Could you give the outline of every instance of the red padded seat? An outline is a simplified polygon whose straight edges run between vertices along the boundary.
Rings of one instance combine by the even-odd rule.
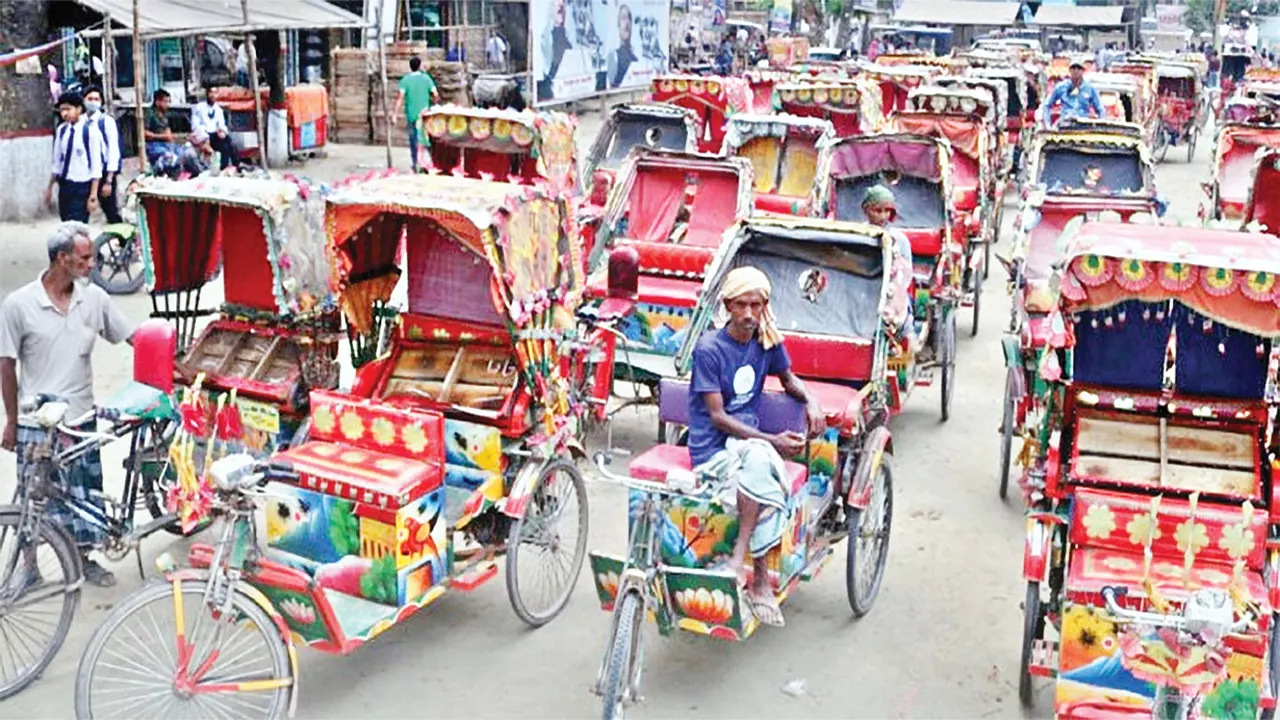
[[[757,210],[784,215],[808,215],[810,204],[808,198],[764,193],[755,195],[755,206]]]
[[[714,257],[714,249],[706,247],[677,243],[663,242],[623,241],[618,243],[618,247],[631,247],[637,251],[641,270],[648,273],[663,274],[701,278],[705,273],[706,267]]]
[[[659,444],[633,459],[628,467],[632,477],[652,482],[665,482],[668,473],[673,470],[692,470],[692,465],[688,448],[669,444]],[[808,467],[789,461],[783,461],[791,481],[793,495],[801,491],[807,481]]]
[[[851,403],[860,402],[859,398],[861,393],[856,387],[805,379],[804,384],[806,390],[812,398],[816,399],[822,412],[828,423],[843,428],[847,422],[846,414],[851,408]],[[774,375],[766,378],[765,391],[784,392],[780,381]],[[853,409],[859,408],[860,404],[854,404]]]
[[[955,203],[955,209],[961,211],[972,211],[978,207],[978,190],[977,186],[956,186],[953,190],[953,196]]]
[[[913,255],[931,257],[935,257],[941,254],[943,247],[943,230],[939,229],[904,229],[903,232],[909,239]]]
[[[299,475],[299,486],[325,494],[388,508],[398,508],[441,486],[444,474],[440,465],[372,450],[323,441],[311,441],[278,454],[272,459],[287,461]]]
[[[874,363],[874,341],[857,338],[788,333],[784,335],[784,345],[791,360],[793,373],[805,378],[819,378],[859,382],[870,380]]]
[[[700,280],[685,280],[645,275],[641,275],[638,284],[638,301],[644,303],[692,308],[697,305],[699,292],[702,284]]]

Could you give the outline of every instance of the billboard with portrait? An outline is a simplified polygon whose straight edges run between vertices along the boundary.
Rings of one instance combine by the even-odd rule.
[[[654,77],[666,71],[670,52],[670,0],[531,0],[529,20],[532,32],[532,70],[537,103],[542,104],[583,98],[611,91],[646,87]]]

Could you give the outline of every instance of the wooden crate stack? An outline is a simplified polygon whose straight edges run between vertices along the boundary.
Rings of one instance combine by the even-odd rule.
[[[342,48],[332,51],[332,61],[334,65],[334,80],[332,129],[332,141],[337,143],[366,144],[371,142],[370,101],[377,61],[375,52],[360,48]]]
[[[393,110],[400,80],[409,73],[409,59],[416,55],[424,60],[423,69],[431,74],[437,85],[441,102],[470,106],[470,76],[465,63],[444,62],[442,49],[429,48],[423,43],[398,42],[387,47],[387,59],[388,96]],[[385,142],[385,121],[376,83],[370,95],[369,107],[372,121],[373,143],[380,144]],[[400,124],[394,127],[391,135],[392,145],[404,147],[408,144],[407,132],[402,118]]]

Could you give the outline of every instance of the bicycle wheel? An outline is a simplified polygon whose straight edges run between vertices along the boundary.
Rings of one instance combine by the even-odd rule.
[[[0,701],[16,694],[36,680],[52,660],[65,640],[80,599],[79,581],[82,571],[74,543],[64,530],[37,519],[34,523],[34,537],[22,529],[22,507],[7,506],[0,508],[0,612]]]
[[[622,599],[617,611],[617,623],[607,659],[601,692],[602,700],[602,717],[606,720],[621,720],[624,715],[624,704],[633,681],[639,674],[638,667],[633,673],[633,665],[637,662],[636,651],[642,618],[640,593],[628,592]]]
[[[855,618],[861,618],[870,612],[880,589],[886,565],[893,510],[893,491],[892,472],[886,456],[882,461],[875,478],[870,504],[865,511],[846,506],[847,538],[846,581],[847,598]]]
[[[94,633],[79,664],[75,686],[76,718],[222,718],[279,718],[287,715],[293,678],[288,649],[272,618],[246,594],[233,590],[229,612],[216,613],[204,602],[205,582],[189,582],[179,585],[181,594],[175,597],[175,585],[158,581],[143,587],[117,606]],[[180,667],[176,634],[180,626],[189,656],[184,672]]]
[[[509,599],[517,616],[532,627],[540,627],[556,617],[566,605],[578,579],[585,556],[588,524],[587,498],[584,481],[576,466],[560,458],[544,468],[534,488],[525,515],[512,525],[507,544],[506,582]]]

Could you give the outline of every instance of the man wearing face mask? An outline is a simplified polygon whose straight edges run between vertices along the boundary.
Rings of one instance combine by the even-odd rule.
[[[121,149],[118,126],[115,119],[104,110],[102,92],[99,88],[90,86],[84,96],[85,111],[90,125],[96,128],[103,142],[103,173],[98,192],[101,208],[109,223],[114,224],[123,222],[118,203],[117,190],[117,179],[122,163]]]
[[[29,471],[21,447],[44,441],[43,430],[18,426],[19,398],[32,398],[43,393],[69,403],[68,418],[82,418],[94,408],[91,354],[98,336],[112,343],[132,342],[134,328],[101,288],[86,282],[95,257],[89,227],[81,222],[63,222],[47,241],[49,267],[35,280],[8,295],[0,306],[0,392],[6,417],[0,448],[17,452],[20,490]],[[100,539],[95,528],[58,505],[50,511],[51,519],[72,533],[83,559],[84,578],[92,584],[105,587],[116,583],[112,574],[87,556]],[[69,492],[77,498],[101,505],[102,469],[98,451],[93,450],[68,469]],[[97,423],[90,421],[79,430],[92,431]],[[26,582],[39,583],[39,577],[31,577]],[[58,442],[75,443],[74,439],[62,439]]]

